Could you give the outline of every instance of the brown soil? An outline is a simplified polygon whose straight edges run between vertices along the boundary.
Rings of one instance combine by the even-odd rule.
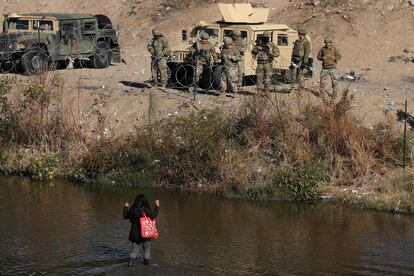
[[[93,124],[96,119],[93,114],[96,109],[107,115],[110,123],[109,127],[117,132],[126,132],[136,125],[145,124],[148,120],[148,101],[151,90],[157,98],[158,118],[180,114],[186,110],[194,110],[206,107],[212,108],[224,106],[231,109],[236,108],[245,96],[238,96],[235,100],[228,98],[224,103],[218,101],[213,95],[198,95],[196,102],[192,101],[192,95],[170,89],[165,92],[148,88],[144,82],[150,78],[150,64],[146,44],[150,38],[152,27],[158,27],[166,34],[172,45],[180,39],[181,28],[187,28],[199,20],[214,20],[220,17],[215,1],[198,1],[156,0],[152,1],[132,0],[119,1],[103,0],[80,1],[7,0],[0,2],[0,8],[5,12],[55,12],[105,14],[110,17],[119,30],[124,56],[127,63],[100,70],[82,69],[56,71],[67,81],[69,88],[66,96],[73,101],[79,112],[79,118],[87,124]],[[271,22],[286,23],[294,28],[304,24],[308,29],[313,42],[313,56],[315,57],[325,35],[332,35],[343,56],[338,69],[343,73],[353,70],[364,75],[366,81],[342,83],[344,87],[349,84],[350,91],[355,94],[354,112],[363,118],[365,124],[372,124],[384,118],[383,108],[392,101],[401,109],[406,95],[411,107],[414,78],[414,63],[400,64],[387,62],[390,56],[400,55],[405,48],[414,46],[413,14],[414,8],[402,0],[351,0],[321,1],[317,6],[309,5],[313,1],[297,0],[272,0],[268,1],[250,1],[259,4],[268,4],[271,9]],[[316,62],[314,78],[308,82],[308,86],[317,85],[320,65]],[[292,95],[280,95],[288,99]]]

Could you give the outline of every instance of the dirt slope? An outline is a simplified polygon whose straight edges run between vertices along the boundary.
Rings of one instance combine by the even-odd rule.
[[[313,42],[313,56],[315,56],[326,34],[332,35],[343,56],[338,68],[343,73],[353,70],[364,75],[367,81],[351,83],[350,89],[356,96],[356,111],[366,118],[366,123],[370,124],[382,118],[384,105],[393,101],[398,104],[402,103],[406,93],[410,102],[413,100],[414,64],[399,64],[387,62],[389,57],[401,54],[404,48],[414,47],[414,7],[409,5],[407,0],[324,0],[320,1],[296,0],[271,0],[269,1],[250,1],[260,5],[268,5],[271,9],[270,21],[284,23],[296,28],[303,23],[308,29]],[[102,70],[91,70],[87,69],[59,71],[70,87],[79,89],[81,117],[87,122],[93,121],[92,109],[101,108],[110,118],[113,128],[124,131],[134,125],[145,122],[148,108],[148,100],[149,90],[141,83],[149,77],[149,56],[146,50],[146,45],[150,37],[150,31],[154,26],[164,31],[172,44],[180,38],[181,29],[190,26],[200,20],[216,20],[220,18],[215,0],[203,1],[153,0],[149,1],[137,0],[89,0],[55,1],[35,0],[2,0],[0,4],[0,9],[4,12],[55,12],[104,14],[108,15],[119,30],[127,65],[118,65]],[[191,96],[172,90],[168,96],[160,94],[160,117],[175,113],[183,103],[190,103],[188,109],[200,108],[199,104],[213,107],[217,104],[213,96],[200,96],[199,101],[191,104]],[[308,85],[317,85],[320,64],[315,63],[315,77]],[[220,2],[247,2],[230,0]],[[130,82],[134,85],[124,85]],[[228,104],[233,105],[229,99]]]

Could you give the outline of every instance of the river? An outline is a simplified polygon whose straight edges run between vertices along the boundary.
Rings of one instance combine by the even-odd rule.
[[[389,214],[357,209],[341,205],[323,204],[294,204],[270,202],[253,203],[249,201],[225,199],[217,196],[163,191],[153,189],[119,188],[89,188],[68,182],[58,181],[47,183],[37,183],[25,178],[11,177],[1,177],[0,182],[0,275],[30,274],[41,275],[112,274],[124,274],[142,269],[150,274],[229,274],[248,275],[257,274],[278,275],[304,274],[308,275],[357,274],[363,275],[382,274],[401,274],[414,275],[414,216]],[[154,241],[152,247],[152,266],[144,268],[138,263],[132,270],[126,268],[131,245],[128,241],[129,223],[122,218],[122,206],[125,201],[132,202],[137,193],[145,193],[151,201],[160,198],[160,214],[157,222],[161,238]]]

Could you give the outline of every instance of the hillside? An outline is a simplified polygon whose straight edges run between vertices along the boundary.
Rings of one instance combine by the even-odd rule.
[[[381,118],[384,106],[393,101],[398,105],[402,103],[406,91],[410,102],[413,83],[414,63],[402,64],[388,62],[389,57],[402,54],[403,50],[414,46],[414,6],[410,6],[407,0],[324,0],[320,1],[302,0],[272,0],[268,1],[250,1],[258,5],[268,5],[271,9],[270,22],[286,23],[294,28],[302,24],[307,27],[313,42],[313,56],[315,56],[326,34],[333,36],[336,44],[343,54],[343,58],[338,67],[343,74],[353,70],[362,75],[365,81],[349,83],[351,91],[356,97],[356,111],[366,119],[366,123],[370,124]],[[127,65],[116,65],[104,70],[67,70],[58,72],[67,79],[69,86],[82,90],[81,110],[87,114],[93,104],[105,102],[101,105],[104,113],[117,114],[116,118],[109,116],[113,122],[113,128],[124,130],[123,123],[139,122],[144,118],[147,107],[148,90],[141,83],[149,78],[149,55],[146,49],[146,45],[151,36],[151,28],[158,27],[165,33],[173,46],[180,38],[181,29],[186,28],[200,20],[217,20],[221,18],[215,0],[207,1],[194,1],[160,0],[150,1],[134,0],[112,1],[108,0],[72,1],[57,0],[53,1],[31,0],[5,0],[0,3],[0,8],[5,12],[55,12],[105,14],[109,16],[119,31],[124,54]],[[163,96],[159,107],[161,116],[174,113],[183,102],[192,98],[171,90],[168,97]],[[315,76],[309,85],[317,85],[320,65],[315,63]],[[214,98],[200,96],[200,100],[204,106],[214,103]],[[134,87],[122,85],[129,82],[137,82]],[[245,1],[222,1],[226,2],[247,2]]]

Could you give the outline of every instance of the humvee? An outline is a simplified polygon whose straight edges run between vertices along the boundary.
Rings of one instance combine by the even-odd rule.
[[[27,74],[32,74],[43,70],[50,65],[55,65],[59,68],[66,68],[70,60],[74,61],[79,66],[86,66],[96,68],[106,68],[113,62],[121,62],[121,51],[117,36],[110,19],[104,15],[78,14],[48,13],[33,13],[31,14],[4,14],[3,31],[0,35],[0,67],[3,72],[7,72],[19,70]]]
[[[245,63],[244,82],[245,84],[255,79],[255,72],[257,64],[254,58],[250,53],[254,46],[256,41],[260,40],[264,32],[269,31],[272,35],[271,39],[278,47],[280,51],[280,55],[273,63],[274,73],[275,71],[274,79],[280,82],[289,82],[290,76],[291,56],[294,42],[298,37],[297,31],[284,24],[268,23],[269,8],[254,8],[249,4],[219,4],[218,5],[222,15],[222,20],[214,22],[209,22],[201,21],[189,30],[182,30],[181,37],[182,42],[172,50],[172,56],[168,63],[170,71],[170,84],[185,86],[193,84],[191,69],[191,60],[188,59],[188,51],[192,44],[199,39],[199,35],[202,31],[208,33],[210,37],[210,42],[216,45],[217,52],[225,37],[230,37],[235,29],[240,30],[243,38],[247,46],[245,53]],[[310,58],[305,77],[312,77],[312,58]],[[217,80],[212,79],[217,85]]]

